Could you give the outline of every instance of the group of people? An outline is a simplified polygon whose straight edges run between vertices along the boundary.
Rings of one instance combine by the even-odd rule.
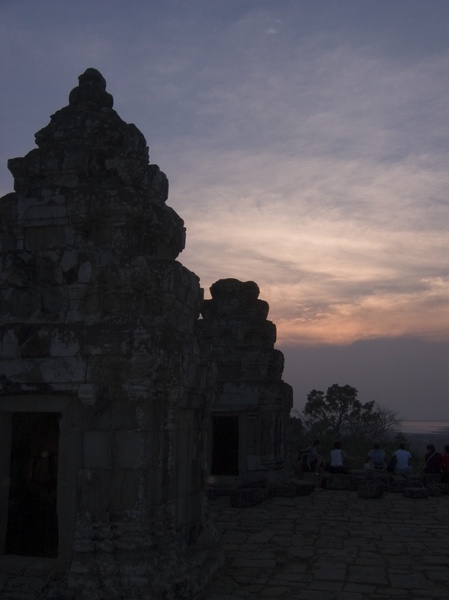
[[[388,462],[386,464],[385,453],[378,444],[374,444],[373,449],[368,453],[366,468],[385,470],[398,475],[404,475],[411,474],[413,470],[411,465],[412,455],[410,451],[406,449],[405,444],[401,443]],[[445,445],[442,453],[438,452],[433,444],[428,444],[426,453],[424,457],[424,463],[422,471],[423,475],[436,474],[441,476],[441,482],[445,483],[449,483],[449,445]]]
[[[348,471],[347,460],[355,460],[343,451],[341,442],[335,442],[333,450],[330,453],[330,459],[327,463],[319,452],[320,440],[314,440],[312,445],[308,448],[300,453],[299,459],[300,463],[300,468],[305,471],[314,472],[318,474],[324,470],[334,473],[347,473]]]
[[[330,459],[326,462],[319,452],[320,440],[314,440],[312,445],[300,453],[300,466],[303,470],[318,473],[326,470],[332,473],[348,473],[348,461],[356,460],[342,449],[342,442],[336,441],[330,453]],[[380,471],[387,471],[399,475],[412,474],[412,454],[406,448],[404,443],[400,443],[398,448],[387,462],[386,452],[376,442],[369,452],[365,464],[365,469]],[[442,483],[449,483],[449,445],[445,445],[442,453],[438,452],[433,444],[428,444],[424,460],[423,474],[440,474]]]

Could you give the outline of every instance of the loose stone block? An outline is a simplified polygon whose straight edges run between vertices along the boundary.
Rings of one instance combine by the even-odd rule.
[[[270,484],[269,489],[269,495],[275,497],[296,497],[298,494],[297,485],[293,482],[286,482],[280,483]]]
[[[268,487],[268,481],[266,478],[262,478],[257,480],[252,480],[248,482],[244,482],[238,486],[240,489],[245,488],[260,488],[264,489]]]
[[[390,479],[390,474],[387,470],[383,471],[371,469],[366,471],[366,477],[367,481],[381,481],[385,483],[385,485],[387,485]]]
[[[353,477],[349,475],[332,474],[330,475],[326,475],[322,478],[321,487],[331,490],[357,490],[357,481]]]
[[[230,496],[230,502],[231,506],[236,507],[243,508],[256,505],[262,502],[267,499],[268,493],[266,489],[260,488],[241,488],[232,492]]]
[[[423,487],[408,487],[403,490],[403,496],[407,498],[418,499],[423,499],[428,498],[430,494],[428,489],[427,489]]]
[[[365,469],[351,469],[348,475],[353,478],[357,485],[364,484],[369,478],[369,471]]]
[[[309,495],[313,493],[316,487],[315,483],[311,482],[297,482],[296,485],[296,490],[297,496],[302,496]]]
[[[388,492],[397,493],[402,493],[407,485],[407,482],[404,477],[400,476],[392,476],[387,486],[387,490]]]

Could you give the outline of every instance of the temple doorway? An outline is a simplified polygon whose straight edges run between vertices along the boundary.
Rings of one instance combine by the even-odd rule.
[[[212,447],[212,467],[211,474],[222,476],[239,476],[239,418],[237,414],[230,416],[214,416],[212,420],[213,424]]]
[[[9,502],[5,553],[24,556],[47,557],[57,557],[58,553],[57,481],[58,465],[59,425],[60,413],[50,412],[14,412],[12,416]]]

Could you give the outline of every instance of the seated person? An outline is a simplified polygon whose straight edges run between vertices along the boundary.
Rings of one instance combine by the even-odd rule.
[[[436,474],[440,473],[441,469],[442,455],[438,452],[433,444],[427,444],[427,451],[425,455],[425,459],[424,473],[429,474]]]
[[[386,469],[386,456],[384,450],[381,449],[378,443],[374,443],[373,447],[369,452],[366,461],[368,467],[366,468],[373,470],[377,470],[382,471]]]
[[[348,468],[346,464],[346,460],[354,460],[349,456],[342,450],[342,443],[338,441],[334,443],[334,447],[330,454],[330,462],[327,468],[329,472],[337,474],[338,473],[344,474],[348,473]]]
[[[320,445],[320,440],[314,440],[312,445],[302,452],[300,458],[301,464],[301,468],[305,471],[318,473],[322,468],[324,464],[324,460],[322,456],[318,453],[318,449]]]
[[[308,451],[309,455],[309,459],[308,464],[310,471],[318,473],[322,469],[324,462],[323,457],[318,453],[318,449],[320,445],[320,440],[314,440],[312,445]]]
[[[401,475],[412,474],[411,460],[412,456],[410,452],[405,449],[405,443],[400,443],[398,449],[394,452],[393,456],[395,459],[395,464],[393,470],[394,474]]]

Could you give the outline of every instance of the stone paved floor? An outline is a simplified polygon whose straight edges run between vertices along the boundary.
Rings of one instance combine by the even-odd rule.
[[[224,544],[226,564],[216,575],[205,592],[204,600],[270,599],[275,600],[415,600],[449,599],[449,496],[409,499],[400,494],[388,493],[381,499],[361,499],[354,491],[335,491],[316,489],[312,495],[292,498],[271,498],[259,505],[248,508],[232,508],[227,497],[216,498],[211,503],[219,532]]]

